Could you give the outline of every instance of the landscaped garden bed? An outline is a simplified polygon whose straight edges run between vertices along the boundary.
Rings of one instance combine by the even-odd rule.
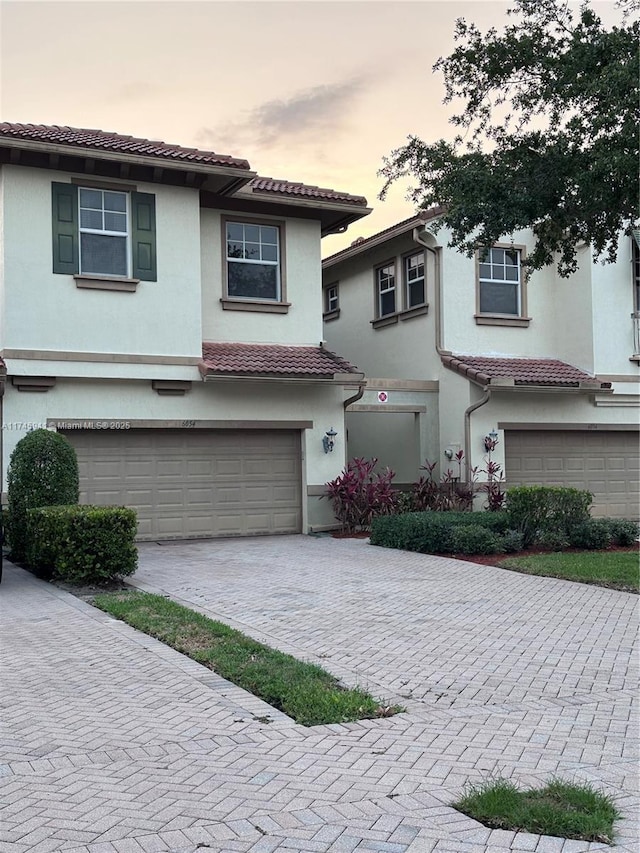
[[[403,710],[398,706],[384,704],[363,690],[343,688],[335,677],[317,665],[301,661],[289,655],[270,648],[225,625],[161,596],[138,592],[95,596],[93,602],[97,607],[173,648],[248,691],[305,726],[347,722],[391,716]]]

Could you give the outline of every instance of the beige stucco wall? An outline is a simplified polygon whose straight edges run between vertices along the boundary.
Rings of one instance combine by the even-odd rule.
[[[395,387],[392,380],[386,383],[385,379],[376,379],[376,388],[367,388],[363,396],[356,404],[356,410],[347,410],[348,454],[350,458],[360,456],[377,458],[379,470],[389,466],[395,473],[395,484],[412,483],[421,475],[420,466],[428,458],[431,462],[438,457],[438,437],[439,419],[437,390],[406,389]],[[377,401],[378,390],[385,390],[388,400],[382,404]],[[376,407],[374,412],[358,411],[357,406]],[[414,408],[415,412],[395,411],[396,407]]]
[[[5,165],[3,169],[3,204],[5,251],[5,325],[4,348],[24,349],[190,355],[200,355],[201,343],[199,241],[199,198],[198,191],[157,185],[137,184],[138,190],[156,195],[157,258],[158,281],[141,281],[136,292],[112,292],[78,289],[72,276],[52,273],[52,224],[51,183],[69,181],[69,176],[61,172]]]
[[[4,347],[5,323],[5,278],[4,274],[5,256],[4,215],[4,191],[5,173],[6,167],[0,165],[0,349]]]
[[[285,235],[284,265],[286,282],[286,301],[291,303],[287,314],[223,310],[220,300],[223,295],[223,268],[225,247],[223,242],[222,223],[223,211],[203,209],[201,213],[201,242],[203,339],[209,341],[238,341],[260,343],[306,344],[317,346],[322,339],[320,222],[290,218],[279,220],[263,219],[267,223],[274,221],[281,224]],[[236,211],[227,214],[242,219],[242,215]],[[249,218],[256,219],[253,213]]]
[[[4,487],[11,452],[30,427],[45,426],[48,419],[90,421],[113,419],[125,422],[131,420],[176,420],[313,421],[313,428],[304,431],[302,444],[303,496],[308,487],[321,486],[339,474],[345,463],[345,434],[343,400],[352,393],[337,385],[302,385],[273,382],[199,382],[186,396],[161,396],[152,390],[150,381],[136,381],[59,379],[54,388],[46,393],[19,392],[9,384],[4,399]],[[328,501],[311,496],[306,503],[303,499],[304,523],[318,526],[332,523],[333,518]],[[338,433],[334,451],[325,455],[322,445],[322,436],[332,425]]]
[[[634,309],[633,298],[633,278],[631,240],[627,238],[622,238],[619,245],[616,265],[594,265],[592,270],[593,286],[594,347],[595,370],[600,373],[609,374],[630,374],[640,378],[640,366],[628,360],[634,351],[632,313]]]
[[[443,228],[433,236],[441,248],[443,348],[454,353],[559,358],[586,371],[635,378],[639,367],[628,360],[632,350],[632,327],[629,315],[632,309],[631,256],[629,239],[623,238],[616,265],[593,264],[588,246],[579,250],[580,268],[570,279],[561,279],[553,267],[532,274],[527,285],[527,315],[532,318],[528,328],[475,324],[476,286],[475,261],[445,247],[450,234]],[[373,267],[416,246],[408,234],[324,270],[324,285],[339,282],[340,318],[325,323],[325,336],[330,346],[343,352],[369,376],[440,379],[437,408],[439,419],[438,461],[440,472],[448,466],[443,451],[464,449],[464,411],[481,398],[483,389],[443,366],[435,350],[435,302],[432,281],[428,285],[429,315],[375,330],[370,325],[374,309]],[[614,396],[600,395],[597,401],[589,394],[495,392],[490,402],[471,415],[470,465],[483,466],[482,438],[500,422],[637,424],[640,389],[637,382],[614,382]],[[379,436],[379,415],[349,415],[349,425],[358,423],[357,451],[365,450],[368,438],[371,448],[393,447],[393,438]],[[415,459],[415,448],[406,435],[405,451],[395,463],[402,471]],[[514,244],[532,245],[532,233],[524,231],[513,235]],[[504,462],[502,435],[495,460]]]
[[[434,301],[434,263],[432,254],[427,252],[427,289],[426,296],[430,313],[400,320],[396,324],[373,329],[371,321],[375,319],[376,304],[375,299],[374,267],[396,258],[397,299],[401,308],[401,268],[399,259],[406,252],[421,250],[410,234],[382,246],[376,247],[352,260],[326,270],[323,276],[324,286],[338,281],[339,291],[340,317],[324,323],[324,336],[329,348],[336,351],[354,363],[369,376],[422,379],[436,379],[439,360],[431,344],[435,336]]]

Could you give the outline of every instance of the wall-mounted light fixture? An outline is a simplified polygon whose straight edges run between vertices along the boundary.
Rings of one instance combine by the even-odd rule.
[[[483,441],[484,443],[484,448],[486,452],[490,452],[494,450],[498,442],[498,434],[496,430],[492,429],[490,433],[484,437]]]
[[[325,454],[333,451],[336,435],[337,437],[337,433],[332,427],[328,430],[327,430],[322,440],[323,447]]]
[[[448,448],[444,450],[444,454],[446,458],[450,461],[451,461],[454,455],[454,452],[452,448]]]

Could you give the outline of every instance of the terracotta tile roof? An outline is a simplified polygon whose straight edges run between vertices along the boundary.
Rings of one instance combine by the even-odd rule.
[[[253,179],[249,184],[254,192],[268,192],[291,196],[303,196],[321,200],[337,202],[365,207],[367,206],[367,199],[362,196],[357,196],[327,188],[323,188],[298,182],[293,182],[283,179],[277,179],[259,176]]]
[[[348,373],[359,374],[357,368],[331,351],[319,347],[237,343],[215,343],[203,342],[203,360],[200,365],[200,370],[203,375],[239,375],[308,377],[313,378],[332,378],[336,373]]]
[[[382,242],[386,236],[394,237],[409,231],[425,222],[432,220],[444,212],[444,207],[438,206],[421,211],[414,216],[410,217],[368,237],[364,238],[360,237],[353,241],[351,245],[323,259],[323,264],[329,263],[333,264],[344,256],[348,256],[353,254],[362,250],[366,250],[370,245]]]
[[[544,358],[511,358],[457,355],[441,355],[442,362],[447,367],[478,383],[491,385],[506,384],[511,380],[516,386],[550,386],[555,387],[603,389],[610,388],[612,383],[604,382],[580,369],[560,360]]]
[[[99,149],[116,153],[126,153],[166,160],[184,161],[207,165],[227,166],[249,170],[250,166],[247,160],[182,146],[93,129],[84,129],[53,125],[17,124],[4,122],[0,124],[0,137],[11,138],[91,149]]]

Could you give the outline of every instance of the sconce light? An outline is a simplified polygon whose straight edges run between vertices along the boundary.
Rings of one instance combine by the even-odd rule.
[[[490,433],[484,437],[483,441],[484,443],[484,448],[486,452],[490,452],[494,450],[498,442],[498,434],[496,430],[492,429]]]
[[[453,449],[451,448],[446,448],[444,452],[445,457],[450,461],[452,460],[454,453]]]
[[[336,435],[337,437],[337,432],[331,427],[325,434],[322,440],[323,447],[325,454],[333,451]]]

